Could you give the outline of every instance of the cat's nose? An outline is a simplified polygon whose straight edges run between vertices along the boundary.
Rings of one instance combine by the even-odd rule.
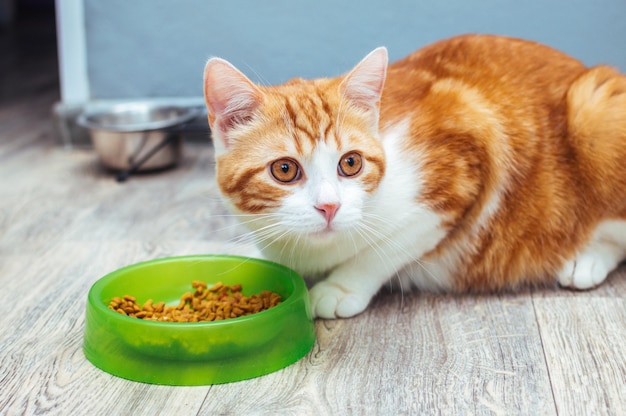
[[[315,205],[315,209],[323,215],[329,225],[331,221],[332,221],[341,205],[340,203],[324,203],[322,204]]]

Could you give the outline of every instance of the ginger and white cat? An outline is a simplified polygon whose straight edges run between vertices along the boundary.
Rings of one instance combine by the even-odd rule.
[[[537,43],[498,36],[466,35],[432,44],[388,66],[386,48],[375,49],[347,74],[336,78],[309,80],[296,79],[279,86],[256,86],[228,62],[218,58],[209,59],[204,72],[204,91],[216,154],[218,184],[225,201],[253,232],[264,255],[305,275],[323,278],[310,291],[313,314],[323,318],[349,317],[361,313],[383,285],[391,280],[426,290],[451,291],[489,291],[557,281],[565,286],[584,289],[598,285],[626,256],[626,78],[608,66],[588,68],[567,55]]]

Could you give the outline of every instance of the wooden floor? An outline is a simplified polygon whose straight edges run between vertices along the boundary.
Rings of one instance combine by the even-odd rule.
[[[317,343],[306,357],[284,370],[252,380],[222,385],[189,388],[148,385],[116,378],[93,367],[82,354],[85,303],[89,288],[99,277],[122,266],[144,260],[173,255],[222,252],[245,254],[254,253],[254,247],[239,246],[232,241],[240,230],[219,204],[213,179],[212,148],[208,145],[187,145],[183,162],[177,169],[151,175],[136,176],[121,185],[99,165],[92,150],[64,150],[55,139],[50,114],[53,103],[58,100],[54,59],[43,53],[41,66],[23,65],[14,59],[11,74],[3,66],[2,81],[23,82],[0,94],[0,414],[116,415],[137,414],[212,414],[377,415],[423,414],[626,415],[626,267],[615,273],[599,288],[585,293],[554,289],[524,291],[516,295],[454,296],[399,293],[381,294],[366,313],[352,319],[316,322]]]

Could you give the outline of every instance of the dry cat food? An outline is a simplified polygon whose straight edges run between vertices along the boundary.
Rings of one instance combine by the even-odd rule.
[[[259,294],[246,296],[241,292],[242,288],[240,284],[229,286],[219,282],[208,289],[206,282],[198,281],[192,281],[192,287],[196,290],[192,293],[188,292],[181,296],[178,306],[166,306],[164,302],[155,303],[151,298],[141,306],[136,301],[135,297],[128,295],[113,298],[109,304],[109,308],[121,314],[136,318],[147,320],[170,322],[191,322],[216,321],[248,315],[268,309],[280,303],[282,298],[279,294],[269,291],[263,291]]]

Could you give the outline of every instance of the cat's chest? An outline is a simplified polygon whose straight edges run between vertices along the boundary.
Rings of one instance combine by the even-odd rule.
[[[278,241],[262,248],[263,256],[271,260],[286,265],[294,269],[299,273],[307,277],[324,277],[331,271],[340,265],[345,263],[351,259],[356,257],[363,249],[367,243],[362,239],[346,236],[334,236],[326,242],[322,243],[303,238],[297,240],[283,241]]]

